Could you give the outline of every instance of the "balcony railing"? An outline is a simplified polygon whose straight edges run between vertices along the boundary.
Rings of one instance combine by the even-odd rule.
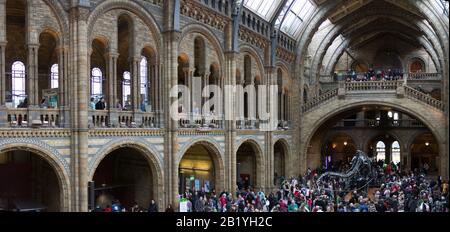
[[[89,126],[92,128],[106,128],[111,127],[134,128],[159,128],[160,126],[157,119],[156,113],[152,112],[135,112],[131,111],[105,110],[89,110]]]
[[[345,88],[346,92],[353,92],[366,91],[395,90],[404,82],[401,81],[364,81],[360,82],[346,82],[345,84]]]
[[[7,119],[9,126],[14,128],[19,127],[60,127],[60,119],[59,115],[60,111],[59,109],[30,109],[25,108],[21,109],[7,109]]]
[[[334,128],[358,127],[362,128],[371,127],[369,128],[378,127],[383,127],[406,128],[421,128],[426,127],[421,121],[414,119],[405,119],[397,120],[391,119],[386,121],[382,121],[375,119],[344,119],[335,124]]]
[[[245,119],[241,120],[236,120],[236,129],[243,130],[255,130],[259,129],[260,123],[258,119],[251,120],[249,119]]]
[[[194,128],[207,130],[208,129],[223,129],[223,117],[221,116],[210,116],[210,117],[198,114],[186,113],[180,113],[179,116],[180,117],[179,122],[179,128]]]
[[[408,79],[411,80],[440,80],[441,78],[441,74],[439,73],[409,73],[408,75]]]

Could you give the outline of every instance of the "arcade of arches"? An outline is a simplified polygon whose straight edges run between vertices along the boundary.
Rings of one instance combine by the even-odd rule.
[[[285,178],[303,175],[310,169],[336,169],[351,160],[358,149],[381,163],[395,163],[403,171],[425,172],[432,177],[449,178],[449,138],[448,1],[438,0],[290,0],[286,1],[234,0],[207,1],[189,0],[78,0],[0,0],[0,210],[37,211],[88,211],[97,206],[105,208],[117,200],[128,209],[135,204],[148,208],[153,199],[160,211],[171,204],[177,209],[181,198],[187,191],[218,192],[240,190],[275,191]],[[265,126],[269,112],[274,122],[269,131]],[[277,92],[268,96],[261,93],[273,86]],[[193,95],[201,90],[201,96]]]
[[[332,168],[344,162],[349,162],[357,150],[363,151],[375,160],[384,162],[397,164],[404,170],[420,170],[425,164],[429,165],[430,174],[439,175],[439,170],[440,146],[432,132],[421,120],[409,114],[391,107],[382,106],[366,105],[367,106],[353,108],[336,115],[330,118],[318,128],[311,140],[308,151],[308,166],[313,167],[320,164],[322,168]]]

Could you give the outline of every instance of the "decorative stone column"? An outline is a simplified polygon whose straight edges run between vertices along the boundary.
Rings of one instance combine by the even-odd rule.
[[[88,139],[89,134],[88,123],[88,94],[87,89],[89,77],[87,72],[88,68],[88,53],[87,16],[89,12],[89,6],[79,5],[77,4],[70,9],[70,50],[70,63],[71,70],[69,78],[72,84],[71,97],[71,116],[73,116],[71,122],[72,126],[71,149],[71,162],[72,208],[73,211],[87,212],[88,208],[88,147],[89,142]]]
[[[181,36],[181,32],[174,30],[163,32],[163,59],[164,67],[163,88],[165,101],[162,105],[164,108],[164,119],[166,132],[164,141],[164,148],[165,154],[164,158],[165,192],[168,194],[165,194],[166,199],[160,199],[160,201],[164,201],[166,205],[170,203],[177,210],[179,205],[178,192],[178,182],[179,184],[178,175],[179,171],[178,162],[178,121],[172,118],[171,113],[175,114],[179,114],[176,108],[172,113],[171,111],[171,107],[177,99],[177,97],[170,97],[170,92],[172,88],[178,84],[178,42]]]
[[[114,126],[118,126],[119,122],[118,121],[118,116],[116,108],[117,92],[117,60],[119,55],[116,51],[111,51],[105,55],[106,63],[106,75],[107,75],[106,79],[108,80],[107,85],[108,83],[108,93],[107,104],[109,111],[109,120],[110,124]]]
[[[39,44],[28,44],[27,51],[27,64],[26,71],[27,93],[29,106],[34,107],[38,107],[39,103],[38,80],[38,54]]]
[[[265,160],[266,166],[264,170],[267,170],[265,180],[264,190],[267,192],[272,190],[276,187],[273,182],[275,169],[274,166],[274,142],[273,138],[274,134],[270,129],[265,132]],[[267,85],[266,87],[267,97],[266,109],[272,110],[271,106],[271,102],[275,100],[275,104],[281,103],[282,105],[281,110],[281,114],[282,118],[277,120],[278,121],[283,119],[283,108],[284,110],[283,104],[284,100],[283,97],[283,93],[272,96],[270,89],[272,85],[277,85],[276,67],[272,66],[266,66],[265,69],[266,73]],[[277,99],[272,99],[281,95],[281,102]],[[273,115],[280,115],[277,113],[273,112]],[[277,105],[274,109],[280,109]]]
[[[403,149],[401,149],[401,165],[402,171],[410,171],[411,169],[411,154],[409,148],[406,146],[405,145]],[[407,160],[406,161],[406,162],[403,161]]]
[[[229,51],[225,53],[224,79],[224,83],[225,87],[223,90],[225,104],[224,105],[224,128],[226,132],[225,137],[225,180],[224,184],[226,189],[230,192],[234,192],[237,187],[236,183],[237,179],[237,166],[236,155],[237,149],[235,145],[237,136],[236,129],[236,102],[237,100],[235,92],[231,89],[236,86],[236,59],[239,54],[234,51]]]
[[[59,121],[60,127],[69,127],[69,120],[70,114],[68,106],[69,105],[68,78],[68,50],[64,46],[60,46],[57,50],[58,56],[58,90],[59,88],[58,99],[59,117]]]
[[[6,85],[5,64],[5,56],[6,42],[0,42],[0,127],[5,127],[7,123],[7,115],[5,103],[6,103]],[[0,11],[1,9],[1,2],[0,4]],[[2,12],[0,12],[1,16]]]
[[[140,58],[137,56],[135,56],[131,58],[131,84],[132,106],[134,111],[140,111],[140,72],[139,74],[140,66]]]
[[[5,67],[6,63],[5,56],[5,52],[7,43],[6,38],[7,40],[6,33],[6,0],[0,0],[0,109],[5,107],[6,97],[6,84]],[[0,115],[0,127],[3,122],[3,121]]]

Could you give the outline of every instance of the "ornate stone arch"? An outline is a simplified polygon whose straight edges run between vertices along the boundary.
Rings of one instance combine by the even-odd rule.
[[[202,145],[209,152],[213,162],[215,171],[215,186],[216,190],[225,190],[225,178],[224,180],[225,173],[225,165],[223,157],[223,153],[220,148],[220,145],[215,141],[211,139],[207,138],[197,138],[191,140],[184,144],[182,148],[178,152],[176,163],[176,167],[177,171],[181,161],[184,155],[188,150],[190,148],[196,145]]]
[[[193,24],[189,24],[182,28],[182,33],[180,37],[179,44],[180,47],[184,38],[188,35],[192,33],[198,33],[200,34],[212,45],[216,52],[218,56],[219,62],[219,73],[223,73],[224,61],[224,55],[223,57],[224,52],[223,45],[222,47],[221,43],[215,35],[209,28],[204,25],[197,23],[191,23]],[[208,68],[209,66],[211,64],[208,64]]]
[[[284,168],[285,166],[284,175],[287,176],[288,176],[289,172],[289,170],[291,167],[290,163],[291,157],[290,147],[287,138],[280,137],[282,138],[278,138],[274,139],[272,147],[273,145],[273,147],[278,143],[280,143],[283,148],[284,154]]]
[[[245,143],[247,143],[251,146],[255,153],[256,169],[256,175],[257,175],[255,179],[256,181],[255,188],[258,188],[265,185],[265,177],[263,168],[266,166],[264,159],[264,154],[262,148],[261,150],[262,145],[259,143],[253,138],[244,138],[237,142],[236,146],[236,154],[237,156],[237,152],[241,146]]]
[[[43,0],[51,9],[56,17],[56,20],[59,25],[59,30],[57,30],[60,34],[59,38],[60,40],[60,45],[66,44],[68,43],[69,31],[69,19],[67,14],[60,2],[56,0]],[[39,34],[42,32],[40,30]]]
[[[14,140],[10,141],[5,141],[0,144],[0,153],[11,151],[23,150],[31,152],[39,156],[45,160],[53,169],[58,179],[60,191],[60,210],[66,212],[70,211],[71,190],[69,168],[67,163],[62,161],[63,159],[59,155],[42,145],[32,142],[28,140],[24,141],[16,141]]]
[[[239,50],[241,54],[242,55],[246,53],[250,55],[255,61],[257,65],[257,70],[259,70],[261,76],[260,77],[262,81],[261,80],[261,84],[265,84],[266,82],[264,66],[263,58],[260,55],[253,47],[246,45],[242,45],[242,43],[239,47]]]
[[[310,128],[306,128],[302,134],[304,134],[304,138],[302,141],[300,153],[304,154],[302,162],[302,165],[305,165],[308,157],[308,146],[311,140],[321,125],[333,117],[341,113],[356,107],[360,107],[366,105],[375,105],[392,107],[415,117],[426,125],[433,135],[439,144],[445,144],[444,133],[442,129],[438,128],[438,124],[432,119],[425,117],[421,111],[422,105],[418,103],[415,104],[419,104],[416,109],[403,105],[392,102],[378,101],[362,101],[346,104],[340,105],[338,109],[329,109],[322,113],[324,114],[319,115],[318,120],[313,123]],[[446,155],[445,151],[440,147],[439,151]],[[306,167],[302,166],[304,169]]]
[[[364,144],[364,148],[365,148],[369,147],[370,143],[371,142],[376,138],[386,134],[392,137],[393,139],[399,143],[401,149],[403,150],[403,147],[406,142],[405,140],[404,142],[402,138],[401,140],[401,136],[400,136],[394,131],[391,131],[387,132],[379,132],[372,136],[365,138]]]
[[[407,69],[409,73],[411,70],[411,66],[414,62],[419,61],[422,67],[422,72],[427,72],[427,64],[422,57],[417,56],[411,57],[407,58]]]
[[[162,45],[161,30],[153,16],[147,11],[146,11],[144,6],[139,3],[133,1],[113,0],[108,1],[104,1],[94,8],[94,10],[88,15],[87,22],[87,27],[88,29],[87,34],[88,38],[92,38],[92,31],[95,24],[99,17],[105,13],[115,9],[122,9],[130,12],[138,16],[144,23],[148,27],[155,42],[157,47],[161,47]]]
[[[163,163],[162,158],[158,155],[159,153],[148,144],[134,139],[118,139],[110,142],[104,146],[101,150],[97,152],[96,156],[92,158],[93,160],[89,162],[88,169],[88,180],[93,180],[95,172],[102,160],[106,157],[112,152],[118,149],[123,148],[130,148],[135,150],[139,152],[147,161],[152,174],[153,188],[153,195],[154,197],[160,205],[164,202],[164,178]]]

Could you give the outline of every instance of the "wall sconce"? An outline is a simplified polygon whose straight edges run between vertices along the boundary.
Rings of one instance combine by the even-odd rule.
[[[344,144],[344,146],[347,146],[347,141],[345,141]]]
[[[431,144],[429,142],[425,142],[425,145],[428,146]]]

